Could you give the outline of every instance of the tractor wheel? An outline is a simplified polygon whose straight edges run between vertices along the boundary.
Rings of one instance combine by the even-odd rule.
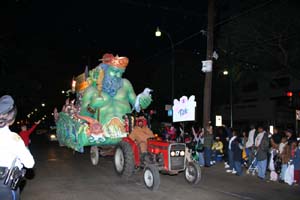
[[[90,151],[90,158],[93,165],[97,165],[99,161],[99,151],[97,146],[91,146]]]
[[[145,186],[149,189],[153,191],[155,191],[159,188],[160,182],[160,176],[158,168],[154,165],[147,165],[144,169],[143,178]]]
[[[188,183],[193,184],[198,184],[201,179],[201,169],[197,163],[193,162],[188,162],[188,164],[187,165],[184,174],[185,172],[185,178]]]
[[[120,176],[124,178],[128,178],[131,177],[134,172],[134,157],[131,145],[129,143],[122,141],[121,141],[116,148],[114,158],[114,166],[116,173]]]

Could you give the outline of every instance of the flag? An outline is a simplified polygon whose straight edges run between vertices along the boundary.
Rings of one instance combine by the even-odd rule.
[[[88,76],[88,66],[86,66],[85,69],[84,73],[85,77],[85,82],[87,80]]]

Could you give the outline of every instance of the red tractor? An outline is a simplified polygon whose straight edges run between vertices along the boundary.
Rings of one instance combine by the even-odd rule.
[[[184,171],[186,181],[191,184],[196,184],[200,181],[201,177],[201,170],[198,164],[193,161],[192,160],[186,144],[173,142],[165,141],[155,138],[151,138],[147,140],[147,153],[141,154],[139,146],[130,138],[126,137],[116,146],[114,158],[114,164],[115,170],[119,176],[124,178],[128,178],[133,175],[134,171],[137,169],[143,169],[143,177],[144,183],[147,188],[151,190],[158,190],[160,183],[160,172],[171,175],[177,174],[180,172]]]

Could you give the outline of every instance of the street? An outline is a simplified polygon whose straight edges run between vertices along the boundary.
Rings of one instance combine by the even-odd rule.
[[[89,156],[89,147],[85,148],[85,153],[76,153],[74,155],[72,150],[65,147],[59,147],[58,142],[46,142],[36,138],[31,146],[31,151],[35,158],[36,163],[34,170],[34,176],[27,180],[21,195],[21,200],[108,200],[177,200],[192,200],[199,199],[203,200],[210,199],[230,200],[239,199],[257,200],[268,199],[287,199],[291,200],[300,198],[300,186],[290,186],[275,182],[262,181],[253,176],[245,175],[239,177],[225,172],[223,163],[219,163],[215,166],[208,168],[202,168],[202,179],[198,185],[190,185],[186,182],[182,173],[178,175],[171,176],[167,175],[161,175],[160,190],[153,192],[146,189],[142,180],[142,171],[137,172],[131,180],[126,181],[117,176],[114,170],[113,161],[112,157],[101,157],[98,165],[92,166]]]

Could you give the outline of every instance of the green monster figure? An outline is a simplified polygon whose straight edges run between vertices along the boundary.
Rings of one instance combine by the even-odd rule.
[[[75,114],[71,119],[64,113],[60,113],[57,122],[58,130],[58,138],[61,139],[62,143],[76,150],[79,150],[81,147],[89,145],[108,145],[116,143],[120,141],[123,136],[124,138],[127,134],[125,130],[123,116],[127,113],[131,113],[133,109],[134,105],[138,105],[142,109],[148,108],[152,100],[150,94],[141,94],[137,97],[129,80],[122,78],[129,61],[126,57],[116,57],[111,54],[105,54],[102,59],[102,63],[98,66],[89,72],[89,77],[87,80],[87,88],[83,89],[79,114]],[[66,124],[71,124],[73,128],[73,132],[69,134],[70,128],[66,130]],[[97,122],[100,122],[101,127],[97,126]],[[82,120],[88,124],[82,123]]]
[[[109,136],[124,132],[124,128],[123,117],[126,113],[130,113],[132,109],[130,105],[134,106],[136,99],[136,95],[130,81],[122,77],[128,64],[128,58],[124,57],[115,57],[111,54],[104,54],[102,61],[103,63],[94,69],[94,72],[91,72],[91,80],[92,84],[86,89],[83,95],[80,114],[86,116],[90,116],[99,121],[103,125],[104,131]],[[139,99],[139,103],[142,109],[148,108],[152,100],[150,95],[142,95]]]

